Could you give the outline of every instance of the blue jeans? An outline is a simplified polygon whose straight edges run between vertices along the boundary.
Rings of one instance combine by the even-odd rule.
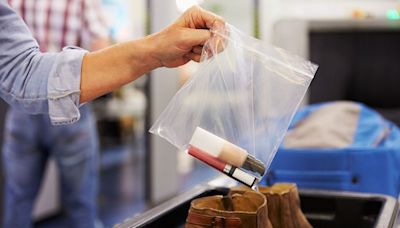
[[[89,106],[86,105],[80,108],[81,118],[76,124],[60,126],[52,126],[47,115],[30,115],[14,110],[7,112],[4,144],[3,149],[3,158],[6,176],[4,228],[13,227],[23,228],[32,226],[32,211],[35,198],[38,194],[46,163],[49,157],[53,157],[57,164],[60,176],[61,193],[63,209],[66,213],[69,222],[68,227],[83,227],[87,228],[94,227],[96,216],[97,181],[98,177],[97,169],[98,143],[95,121]]]

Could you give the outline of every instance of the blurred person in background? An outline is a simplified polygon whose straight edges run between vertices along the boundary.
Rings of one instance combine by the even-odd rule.
[[[57,53],[40,52],[38,43],[34,39],[20,17],[11,9],[6,0],[0,0],[0,97],[6,101],[12,106],[31,114],[45,113],[53,124],[72,124],[80,119],[80,111],[78,107],[85,103],[120,87],[137,79],[148,72],[161,67],[171,68],[180,66],[190,61],[200,61],[203,46],[212,36],[212,29],[224,29],[225,23],[222,18],[199,7],[192,7],[185,12],[171,24],[160,31],[142,38],[116,44],[98,51],[90,52],[82,49],[68,47]],[[20,158],[25,161],[19,166],[13,165],[13,161],[5,157],[6,172],[19,174],[12,177],[13,183],[7,184],[30,182],[35,183],[32,179],[40,177],[40,168],[30,169],[29,167],[36,167],[42,163],[36,152],[32,152],[26,156],[11,152],[4,155],[10,155],[14,161]],[[75,152],[58,164],[67,165],[69,170],[63,173],[68,177],[75,176],[85,176],[82,169],[70,166],[84,160],[89,155],[79,149],[70,150]],[[19,222],[25,217],[30,217],[29,210],[17,211],[9,201],[6,210],[8,214],[15,215],[15,223]],[[79,132],[69,139],[53,137],[47,137],[46,129],[41,129],[40,134],[44,136],[44,142],[58,143],[57,140],[65,140],[68,146],[75,137],[86,137]],[[36,135],[25,135],[17,131],[15,135],[7,134],[13,141],[15,136],[25,138],[36,137]],[[14,186],[8,186],[17,191],[8,194],[20,195],[28,189],[19,189]],[[20,197],[22,205],[30,210],[28,198]],[[85,225],[77,224],[69,227],[92,227],[92,224]],[[6,227],[24,227],[25,224],[12,224]],[[83,214],[82,207],[77,207],[76,214]],[[89,201],[88,197],[82,196],[81,202]],[[67,195],[72,196],[71,189],[66,189]],[[216,44],[223,44],[217,37]],[[14,126],[8,126],[12,130],[18,129]],[[87,187],[79,185],[78,190]],[[23,126],[27,123],[18,122]],[[35,174],[32,170],[38,170]]]
[[[53,157],[58,167],[61,187],[61,202],[69,223],[68,227],[82,227],[89,228],[101,224],[97,219],[96,209],[98,170],[97,164],[98,148],[98,143],[95,119],[89,105],[80,107],[80,120],[73,124],[67,125],[53,126],[48,116],[43,114],[35,115],[29,115],[12,107],[7,113],[3,151],[6,181],[4,227],[31,227],[33,205],[38,194],[48,157]],[[102,48],[109,44],[108,37],[108,31],[102,11],[100,0],[8,0],[9,4],[16,10],[28,26],[39,44],[41,52],[60,52],[64,46],[79,46],[90,50],[94,50]]]

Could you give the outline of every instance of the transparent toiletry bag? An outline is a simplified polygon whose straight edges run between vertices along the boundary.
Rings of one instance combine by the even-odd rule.
[[[244,34],[231,25],[227,24],[224,27],[212,30],[212,36],[203,47],[202,58],[197,71],[175,95],[150,129],[151,133],[161,136],[179,149],[185,151],[212,166],[232,176],[233,171],[229,167],[234,167],[257,178],[261,178],[268,168],[282,140],[290,122],[302,99],[317,69],[316,65],[310,62],[279,48],[266,44],[261,41]],[[234,179],[247,178],[238,174]]]

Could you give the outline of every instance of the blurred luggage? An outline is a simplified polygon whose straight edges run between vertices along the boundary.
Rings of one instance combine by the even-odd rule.
[[[378,113],[360,103],[346,102],[330,102],[308,106],[300,110],[294,117],[284,141],[277,153],[263,181],[268,184],[279,182],[295,182],[300,188],[329,189],[387,194],[397,197],[400,191],[400,132],[397,126],[381,117]]]

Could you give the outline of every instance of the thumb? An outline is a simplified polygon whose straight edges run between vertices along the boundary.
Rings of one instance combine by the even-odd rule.
[[[188,46],[192,47],[199,46],[205,45],[204,44],[211,36],[211,32],[207,29],[187,29],[186,32],[187,33],[185,36],[185,42]]]

